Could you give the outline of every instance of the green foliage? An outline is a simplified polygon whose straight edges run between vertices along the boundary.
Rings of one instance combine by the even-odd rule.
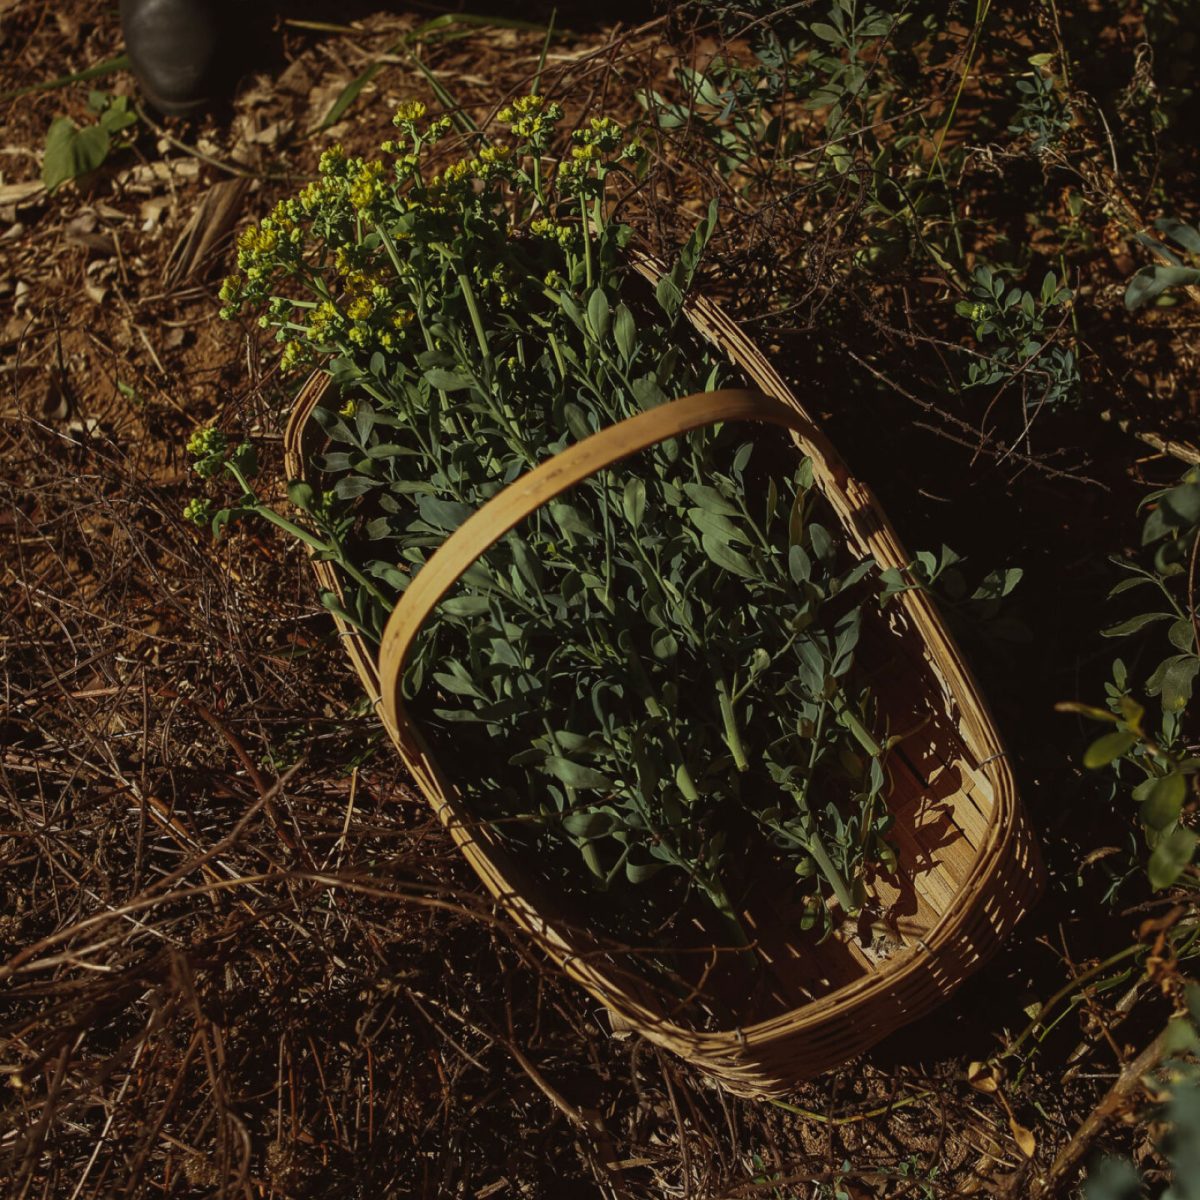
[[[137,113],[129,110],[129,97],[92,90],[88,104],[99,117],[94,124],[79,127],[68,116],[55,117],[47,134],[43,163],[43,182],[51,194],[66,181],[79,178],[96,169],[105,162],[113,148],[122,145],[117,135],[137,122]]]
[[[1147,870],[1153,888],[1160,889],[1193,879],[1192,862],[1198,837],[1189,824],[1196,807],[1194,778],[1200,770],[1200,760],[1190,754],[1184,727],[1200,662],[1193,559],[1200,530],[1200,470],[1192,469],[1173,487],[1154,492],[1142,502],[1148,513],[1143,525],[1142,543],[1152,550],[1150,565],[1115,560],[1126,576],[1111,589],[1110,596],[1152,597],[1151,607],[1143,603],[1141,610],[1103,631],[1106,637],[1126,638],[1165,627],[1172,652],[1161,658],[1141,687],[1145,695],[1159,701],[1158,729],[1150,730],[1144,705],[1136,698],[1124,660],[1116,659],[1104,709],[1074,703],[1058,706],[1116,726],[1093,742],[1084,754],[1084,766],[1093,769],[1126,765],[1139,782],[1129,790],[1137,806],[1149,856]]]
[[[885,601],[913,588],[922,588],[935,594],[948,621],[960,636],[980,635],[988,642],[1020,642],[1029,640],[1029,628],[1005,612],[1005,602],[1023,578],[1023,570],[1018,567],[991,570],[973,588],[961,567],[966,560],[944,544],[939,554],[921,550],[905,570],[891,568],[880,573],[881,598]]]
[[[577,889],[580,859],[593,889],[614,891],[625,925],[657,923],[690,892],[705,897],[740,940],[740,898],[766,861],[787,863],[805,907],[802,923],[829,927],[831,894],[848,913],[864,904],[866,871],[894,865],[884,793],[887,739],[874,735],[871,698],[854,670],[870,562],[847,562],[813,492],[810,463],[781,464],[734,426],[721,426],[664,442],[628,463],[600,472],[536,513],[476,562],[427,622],[406,673],[404,691],[435,747],[472,767],[456,780],[473,809]],[[681,319],[682,306],[718,217],[714,204],[652,294],[622,264],[629,230],[607,217],[609,178],[632,170],[638,152],[615,121],[597,117],[573,134],[570,155],[553,170],[548,149],[562,111],[540,97],[525,97],[502,115],[513,140],[479,139],[471,153],[435,172],[428,155],[447,130],[412,103],[396,114],[405,141],[384,146],[390,164],[326,152],[320,178],[239,240],[239,274],[221,289],[228,316],[248,305],[278,329],[287,370],[324,357],[346,403],[314,413],[329,441],[308,483],[292,483],[288,496],[312,526],[297,535],[344,574],[342,595],[324,597],[327,606],[369,637],[377,637],[394,600],[449,534],[501,488],[568,444],[673,397],[718,386],[726,368]],[[212,432],[194,438],[198,472],[233,477],[243,494],[211,517],[214,529],[248,512],[290,526],[252,493],[249,466]],[[650,902],[620,901],[632,884],[649,891]]]
[[[886,40],[904,19],[857,0],[834,0],[821,20],[807,21],[808,10],[753,12],[731,6],[713,6],[724,27],[735,32],[744,20],[750,28],[753,62],[746,66],[725,55],[714,58],[702,72],[687,66],[676,69],[675,78],[681,98],[674,101],[657,92],[639,93],[638,99],[664,131],[687,128],[691,135],[706,140],[718,150],[717,166],[725,176],[738,177],[743,191],[758,193],[813,142],[813,130],[784,118],[794,101],[801,100],[805,125],[819,129],[820,148],[813,163],[815,183],[839,186],[858,157],[855,150],[873,93],[870,80]]]
[[[1053,56],[1039,53],[1030,59],[1033,70],[1025,77],[1017,79],[1018,108],[1008,128],[1011,134],[1028,137],[1033,154],[1041,155],[1058,146],[1073,120],[1073,112],[1069,101],[1063,94],[1052,75],[1046,70]]]
[[[1164,294],[1175,288],[1200,283],[1200,269],[1187,266],[1177,253],[1162,241],[1140,233],[1138,239],[1168,261],[1168,265],[1154,265],[1141,268],[1130,280],[1125,293],[1125,305],[1130,311],[1134,311],[1153,301],[1165,303]],[[1179,248],[1192,256],[1200,256],[1200,231],[1174,218],[1160,218],[1154,222],[1154,227]]]
[[[798,249],[785,263],[755,264],[780,289],[775,301],[790,323],[833,332],[847,350],[859,348],[864,299],[869,294],[869,323],[887,338],[902,329],[909,346],[936,346],[957,338],[947,307],[934,312],[934,292],[955,297],[957,312],[970,317],[977,338],[960,381],[941,349],[914,393],[954,393],[977,404],[989,426],[999,398],[1015,431],[1006,440],[1024,439],[1038,414],[1076,404],[1081,389],[1078,338],[1066,263],[1037,290],[1016,288],[1005,278],[1033,268],[1038,256],[1028,231],[1044,222],[1051,199],[1014,196],[985,182],[979,164],[988,162],[987,179],[1004,180],[1014,160],[1033,159],[1043,167],[1052,149],[1060,159],[1076,115],[1065,79],[1055,74],[1052,54],[1029,54],[1028,28],[1017,29],[994,5],[971,5],[951,23],[936,5],[876,6],[864,0],[824,0],[816,6],[733,3],[700,6],[728,40],[700,71],[693,64],[677,69],[674,88],[641,97],[672,149],[711,163],[764,219],[764,242],[774,241],[777,225],[786,222]],[[1013,214],[1009,229],[997,224],[996,213]],[[995,149],[1006,126],[1013,139],[1002,149]],[[1075,211],[1081,242],[1090,233]],[[989,259],[1013,264],[1004,268],[980,265]]]
[[[1038,294],[1007,285],[1001,272],[982,264],[974,269],[970,294],[974,299],[958,302],[955,311],[971,320],[975,337],[985,349],[984,355],[972,359],[968,369],[967,387],[1018,385],[1026,412],[1068,405],[1077,398],[1079,371],[1074,351],[1057,343],[1058,332],[1069,313],[1072,294],[1053,272],[1045,274]],[[1065,310],[1056,323],[1053,313],[1056,309]]]

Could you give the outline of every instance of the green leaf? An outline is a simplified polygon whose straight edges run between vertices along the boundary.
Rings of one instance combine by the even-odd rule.
[[[593,812],[575,812],[567,814],[563,819],[563,827],[571,836],[583,839],[592,839],[604,836],[613,829],[615,822],[614,817],[609,813],[591,811]],[[569,760],[558,760],[564,762]]]
[[[718,491],[710,486],[692,483],[683,484],[683,490],[698,508],[708,512],[720,515],[736,517],[741,516],[739,510],[733,505]]]
[[[470,679],[448,672],[435,672],[432,677],[437,684],[444,690],[452,694],[465,696],[478,699],[486,699],[485,695]]]
[[[613,327],[614,337],[620,354],[624,363],[628,364],[634,356],[637,346],[636,323],[629,309],[622,302],[617,309]]]
[[[588,322],[594,335],[598,341],[602,341],[607,334],[610,323],[610,308],[608,299],[603,289],[598,287],[593,290],[588,301],[587,312]]]
[[[612,786],[611,781],[603,774],[593,769],[559,756],[548,756],[544,763],[546,771],[569,787],[579,790],[597,790],[604,789],[611,790]]]
[[[1169,288],[1200,283],[1200,270],[1182,267],[1147,266],[1141,269],[1134,275],[1127,287],[1124,299],[1127,309],[1134,311],[1155,299]]]
[[[679,650],[679,643],[676,637],[667,629],[661,628],[655,630],[651,636],[651,647],[653,655],[660,660],[667,660],[675,656]]]
[[[487,597],[481,596],[468,595],[447,599],[441,605],[441,611],[450,616],[465,617],[481,615],[489,610],[490,603]]]
[[[808,555],[800,545],[791,545],[789,552],[788,561],[789,573],[793,581],[798,584],[802,583],[810,579],[812,575],[812,562]]]
[[[758,574],[749,559],[723,542],[716,539],[710,534],[704,534],[701,539],[701,545],[708,557],[719,567],[745,578],[757,578]]]
[[[1173,613],[1150,613],[1140,614],[1125,621],[1101,631],[1101,636],[1108,637],[1118,637],[1130,635],[1138,632],[1156,621],[1173,618]]]
[[[137,113],[128,109],[128,96],[117,96],[112,99],[106,108],[100,113],[99,122],[112,134],[117,133],[136,123],[138,119]]]
[[[1174,526],[1190,526],[1200,523],[1200,484],[1186,483],[1177,486],[1164,493],[1160,500],[1160,508],[1165,511],[1168,524]]]
[[[1084,766],[1093,769],[1105,766],[1123,755],[1137,743],[1137,735],[1125,730],[1118,730],[1103,735],[1092,743],[1085,752],[1083,760]]]
[[[1149,859],[1148,873],[1152,888],[1159,890],[1173,885],[1192,860],[1198,836],[1192,830],[1180,827],[1174,830],[1159,841]]]
[[[668,276],[663,276],[658,282],[655,291],[656,298],[659,305],[669,318],[673,320],[678,314],[683,302],[683,295],[678,286]]]
[[[1178,712],[1185,708],[1191,698],[1195,678],[1200,669],[1200,661],[1190,656],[1181,656],[1171,661],[1162,676],[1161,689],[1161,698],[1164,709],[1173,712]]]
[[[472,380],[457,373],[440,367],[434,367],[424,372],[424,379],[437,389],[448,392],[461,390],[472,386]]]
[[[300,480],[292,480],[287,485],[287,494],[290,502],[299,510],[306,513],[310,512],[315,499],[314,490],[308,483]]]
[[[640,407],[644,409],[650,409],[666,403],[668,398],[654,375],[648,374],[632,381],[631,386],[632,392]]]
[[[821,562],[829,565],[836,553],[832,537],[824,527],[816,523],[811,523],[808,528],[809,539],[814,553]]]
[[[92,125],[80,129],[69,117],[61,116],[53,121],[47,135],[43,164],[43,181],[48,191],[52,193],[64,182],[78,178],[99,167],[107,156],[110,146],[110,133],[103,125]]]
[[[418,500],[418,509],[422,519],[435,528],[449,532],[455,530],[471,516],[473,511],[469,506],[458,501],[446,500],[426,495]]]
[[[1127,591],[1137,587],[1153,583],[1153,579],[1142,576],[1136,576],[1122,580],[1112,587],[1108,593],[1108,597],[1112,598]]]
[[[1177,649],[1185,653],[1191,653],[1196,647],[1195,628],[1190,618],[1184,617],[1173,622],[1168,632],[1168,638]]]
[[[526,542],[515,535],[510,535],[507,543],[513,555],[514,565],[521,578],[532,591],[541,592],[543,576],[541,565],[536,556]]]
[[[0,93],[0,101],[6,102],[26,95],[58,90],[79,82],[102,77],[120,70],[131,69],[128,54],[123,54],[101,62],[76,73],[68,74],[13,90]]]
[[[378,482],[359,475],[351,475],[339,479],[332,490],[339,499],[351,499],[363,495],[367,492],[379,486]]]
[[[694,525],[705,535],[722,542],[737,541],[747,545],[751,544],[750,539],[728,517],[696,507],[688,509],[688,515]]]
[[[1187,786],[1185,777],[1179,773],[1173,772],[1168,775],[1151,781],[1152,785],[1142,800],[1140,811],[1142,820],[1151,828],[1157,830],[1164,830],[1177,822],[1187,794]]]
[[[631,883],[637,884],[647,881],[668,865],[663,862],[650,862],[638,864],[627,860],[625,866],[626,879]]]
[[[552,502],[549,506],[550,515],[563,534],[573,534],[585,537],[591,537],[595,535],[595,530],[583,514],[576,508],[565,502]]]
[[[638,478],[632,478],[626,483],[623,496],[623,508],[624,514],[632,529],[636,531],[642,522],[646,506],[646,489],[642,480]]]
[[[361,92],[385,65],[381,62],[377,61],[369,64],[365,70],[347,84],[340,93],[322,120],[311,132],[319,132],[330,127],[339,121]],[[399,43],[390,49],[394,52],[403,48],[404,43]]]
[[[1158,218],[1154,223],[1155,228],[1184,249],[1194,254],[1200,254],[1200,233],[1194,228],[1174,218]]]

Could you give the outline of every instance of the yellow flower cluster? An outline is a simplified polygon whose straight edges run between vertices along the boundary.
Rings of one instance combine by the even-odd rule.
[[[530,232],[535,236],[557,241],[559,245],[565,248],[571,245],[575,238],[577,231],[574,226],[567,224],[559,224],[547,218],[537,218],[530,223]]]
[[[419,100],[413,99],[401,103],[396,110],[393,119],[393,124],[399,127],[410,126],[418,120],[425,116],[427,111],[425,104]]]
[[[211,521],[213,514],[213,506],[210,499],[195,497],[188,500],[183,509],[183,518],[188,521],[200,526],[206,525]]]
[[[348,177],[348,197],[351,204],[359,213],[367,213],[375,209],[387,199],[389,190],[383,178],[385,169],[383,162],[379,160],[370,160],[352,169]]]
[[[332,339],[344,325],[344,317],[333,301],[324,301],[313,310],[308,323],[308,335],[311,342],[319,343]]]
[[[540,95],[532,94],[516,99],[512,105],[502,110],[498,115],[500,122],[511,123],[523,116],[535,114],[545,106],[545,99]]]
[[[433,177],[426,197],[429,206],[438,209],[444,206],[445,192],[456,189],[469,180],[478,179],[485,181],[510,174],[513,153],[512,148],[504,144],[497,144],[482,149],[477,156],[466,157],[448,164],[440,174]]]
[[[298,341],[293,339],[286,343],[280,358],[280,370],[286,374],[292,373],[310,361],[312,356],[306,348]]]
[[[318,169],[320,174],[326,177],[343,175],[348,161],[342,145],[338,143],[324,150],[319,160]]]
[[[536,149],[543,146],[563,114],[561,106],[555,102],[547,102],[541,95],[529,95],[518,99],[498,114],[498,119],[508,125],[515,136],[527,142]]]
[[[434,179],[435,187],[439,182],[444,186],[452,186],[460,183],[472,174],[472,159],[463,159],[448,164],[444,171]]]
[[[223,432],[211,426],[203,426],[196,429],[189,438],[186,447],[187,452],[191,457],[202,458],[210,455],[224,453],[227,448],[227,437]]]
[[[624,131],[621,125],[610,117],[592,117],[587,126],[574,132],[573,141],[596,147],[605,154],[611,153],[621,145]]]

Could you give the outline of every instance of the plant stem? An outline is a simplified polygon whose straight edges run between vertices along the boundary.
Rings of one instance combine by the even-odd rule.
[[[820,836],[814,829],[808,836],[806,849],[816,863],[830,885],[845,914],[853,913],[856,907],[846,883],[831,858]]]
[[[674,733],[672,721],[657,699],[648,673],[638,651],[631,647],[628,658],[634,672],[635,681],[639,688],[648,714],[653,718],[663,720],[677,758],[676,781],[685,800],[690,804],[696,803],[700,798],[698,790],[684,761]]]
[[[729,688],[723,675],[718,675],[715,683],[724,729],[726,743],[731,751],[738,772],[747,772],[750,766],[744,750]]]
[[[329,555],[337,564],[389,610],[394,605],[372,581],[347,560],[340,546],[332,541],[325,541],[284,517],[268,505],[259,500],[243,475],[231,461],[224,464],[252,502],[253,512],[320,553]]]
[[[808,801],[808,793],[820,746],[827,706],[822,704],[819,711],[813,736],[810,743],[809,764],[802,788],[791,793],[798,807],[807,819],[805,838],[806,849],[825,877],[846,914],[852,913],[855,907],[849,888],[828,852],[818,830],[816,821]]]
[[[883,748],[867,729],[847,702],[843,692],[839,691],[834,698],[835,709],[840,723],[852,734],[862,748],[874,758],[879,758],[883,753]]]
[[[464,300],[467,306],[473,329],[483,357],[487,381],[490,389],[492,356],[486,333],[483,326],[475,295],[468,279],[462,272],[456,272],[456,277],[459,283]]]

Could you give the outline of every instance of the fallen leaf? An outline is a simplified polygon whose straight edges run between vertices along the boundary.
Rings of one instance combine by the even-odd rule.
[[[1032,1158],[1036,1151],[1037,1143],[1034,1134],[1027,1128],[1017,1122],[1011,1115],[1009,1121],[1010,1130],[1019,1150],[1025,1158]]]
[[[977,1060],[969,1065],[967,1073],[967,1080],[970,1086],[979,1091],[990,1094],[997,1092],[999,1085],[999,1074],[995,1067]]]

